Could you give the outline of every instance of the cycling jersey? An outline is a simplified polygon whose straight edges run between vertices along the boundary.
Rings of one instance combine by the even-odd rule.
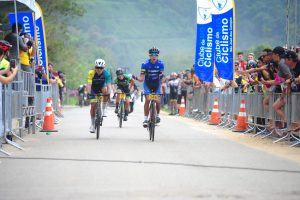
[[[125,86],[129,86],[130,83],[132,79],[126,74],[124,74],[124,78],[122,80],[117,78],[115,79],[114,83],[117,84],[118,88],[120,86],[124,87]]]
[[[95,69],[88,71],[88,84],[91,84],[91,94],[94,94],[101,93],[102,88],[106,86],[106,85],[111,83],[111,77],[109,71],[108,71],[105,69],[99,76],[96,72]]]
[[[177,101],[177,97],[179,93],[180,89],[180,79],[171,79],[170,81],[169,79],[168,85],[170,89],[170,98],[175,100],[176,99]]]
[[[156,93],[156,94],[160,94],[161,93],[160,88],[161,88],[160,77],[164,70],[164,63],[160,60],[156,60],[158,61],[154,64],[151,63],[149,58],[145,63],[142,64],[141,69],[141,74],[144,75],[145,75],[144,88],[144,94],[150,94],[152,91]]]
[[[124,78],[122,79],[123,80],[116,78],[114,82],[117,86],[117,89],[122,91],[122,92],[126,94],[127,97],[130,97],[130,92],[129,85],[132,80],[132,78],[131,78],[126,74],[124,74]]]

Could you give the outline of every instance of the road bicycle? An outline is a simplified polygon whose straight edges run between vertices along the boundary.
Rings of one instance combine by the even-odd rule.
[[[117,114],[119,122],[119,127],[122,128],[122,123],[124,118],[125,112],[125,104],[126,94],[122,92],[116,94],[119,95],[120,101],[118,109],[118,113]]]
[[[100,134],[100,127],[102,126],[103,120],[103,100],[104,96],[108,96],[109,95],[105,95],[101,93],[95,95],[96,97],[96,108],[95,123],[96,135],[96,139],[99,140]]]
[[[155,134],[156,118],[157,114],[156,107],[156,101],[159,99],[160,95],[158,95],[155,93],[151,93],[149,96],[150,103],[149,113],[149,117],[148,124],[147,128],[149,132],[149,137],[152,142],[154,141]]]

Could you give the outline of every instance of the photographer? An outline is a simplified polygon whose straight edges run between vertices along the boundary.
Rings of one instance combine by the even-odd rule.
[[[27,51],[21,51],[20,53],[20,57],[21,69],[24,71],[33,73],[34,72],[32,66],[34,66],[34,57],[36,53],[36,49],[35,44],[33,38],[32,39],[28,33],[21,33],[20,35],[23,41],[26,45],[27,47]]]
[[[22,38],[18,35],[17,34],[17,29],[20,34],[22,30],[22,25],[19,23],[14,23],[12,26],[12,32],[7,35],[6,34],[5,40],[9,42],[12,46],[9,51],[9,60],[14,59],[19,60],[18,53],[18,48],[23,51],[26,52],[27,52],[28,48],[26,44],[24,42]],[[17,45],[18,41],[19,43],[19,48]]]
[[[16,66],[9,66],[10,70],[12,73],[10,74],[6,77],[5,77],[1,75],[0,76],[0,84],[9,84],[13,79],[16,75],[17,74],[17,70],[18,70]],[[0,64],[4,58],[6,54],[9,50],[11,47],[11,45],[7,42],[3,40],[0,40]]]

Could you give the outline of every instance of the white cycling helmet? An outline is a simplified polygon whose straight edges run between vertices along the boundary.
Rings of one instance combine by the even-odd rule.
[[[177,76],[177,73],[176,72],[172,72],[171,75],[172,76]]]
[[[105,67],[105,61],[102,59],[96,59],[95,62],[95,67]]]

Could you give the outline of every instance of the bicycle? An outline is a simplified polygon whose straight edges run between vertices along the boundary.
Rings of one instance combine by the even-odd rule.
[[[156,102],[158,99],[160,95],[158,95],[155,93],[151,93],[150,95],[149,93],[150,104],[150,108],[149,112],[150,118],[149,116],[148,124],[147,128],[149,132],[149,137],[152,142],[154,141],[155,134],[156,118],[157,113],[156,110]]]
[[[120,93],[116,93],[120,95],[120,101],[118,109],[118,114],[117,114],[119,121],[119,127],[122,128],[122,122],[124,118],[125,110],[125,102],[126,94],[122,92]]]
[[[104,96],[108,96],[109,95],[105,95],[101,93],[95,95],[96,97],[96,114],[95,123],[96,135],[96,139],[99,140],[100,134],[100,127],[102,126],[103,120],[103,110],[102,112],[103,106],[103,100]]]

